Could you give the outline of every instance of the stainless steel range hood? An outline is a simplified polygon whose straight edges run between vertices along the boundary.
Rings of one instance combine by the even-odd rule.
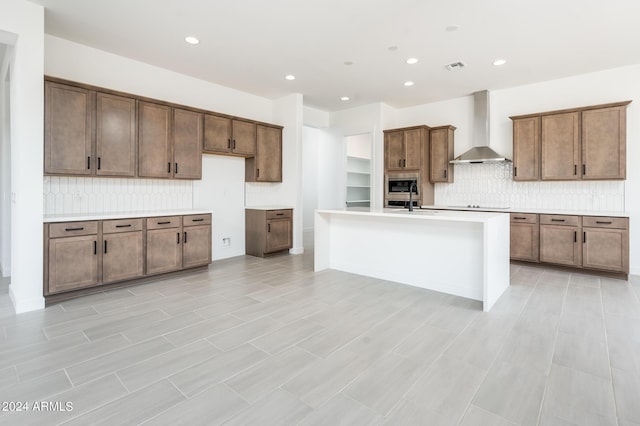
[[[510,160],[499,154],[489,147],[490,140],[489,136],[489,91],[485,91],[474,92],[474,115],[473,138],[473,147],[450,162],[450,163],[455,164],[482,163],[503,162]]]

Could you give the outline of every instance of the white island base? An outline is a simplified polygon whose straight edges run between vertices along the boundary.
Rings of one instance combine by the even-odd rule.
[[[418,210],[414,211],[385,209],[384,211],[316,210],[314,241],[314,268],[316,272],[328,268],[401,283],[472,299],[482,301],[484,311],[489,311],[496,301],[509,286],[509,215],[504,213],[467,212]]]

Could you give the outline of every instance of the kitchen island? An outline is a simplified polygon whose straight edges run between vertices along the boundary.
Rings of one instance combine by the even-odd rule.
[[[315,217],[315,231],[314,268],[316,272],[328,268],[401,283],[472,299],[482,301],[484,311],[489,311],[509,285],[509,215],[504,213],[448,211],[383,209],[378,211],[350,210],[317,210]]]

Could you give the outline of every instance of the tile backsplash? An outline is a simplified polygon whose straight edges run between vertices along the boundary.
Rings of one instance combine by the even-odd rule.
[[[475,204],[484,206],[526,208],[558,209],[594,211],[624,211],[624,181],[598,181],[552,182],[548,181],[526,182],[516,182],[512,180],[512,163],[479,164],[462,164],[454,166],[454,184],[435,184],[435,202],[439,205],[462,205]]]
[[[44,176],[44,214],[108,213],[113,212],[130,212],[137,211],[192,208],[193,203],[192,181],[147,179],[103,178]]]

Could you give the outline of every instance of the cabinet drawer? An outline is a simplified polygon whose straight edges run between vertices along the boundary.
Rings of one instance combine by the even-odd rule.
[[[510,219],[512,223],[534,223],[532,224],[538,223],[538,216],[539,215],[535,214],[510,213]]]
[[[266,211],[266,219],[278,219],[291,218],[292,216],[292,210],[290,209],[283,209],[281,210],[270,210]]]
[[[173,228],[180,227],[181,223],[181,216],[166,216],[160,217],[147,218],[147,230],[156,229]]]
[[[103,233],[105,234],[125,232],[136,231],[142,230],[142,219],[120,219],[118,220],[109,220],[103,221]]]
[[[191,215],[183,216],[183,226],[186,227],[200,225],[211,225],[211,214],[201,214],[199,215]]]
[[[52,238],[72,236],[88,235],[97,234],[98,228],[98,221],[88,221],[86,222],[77,222],[55,223],[49,224],[49,237]]]
[[[575,226],[580,226],[581,222],[581,216],[565,215],[540,215],[540,224],[558,225]]]
[[[609,228],[622,229],[628,229],[629,225],[629,221],[628,218],[616,217],[603,217],[587,216],[583,216],[583,226],[586,227]]]

